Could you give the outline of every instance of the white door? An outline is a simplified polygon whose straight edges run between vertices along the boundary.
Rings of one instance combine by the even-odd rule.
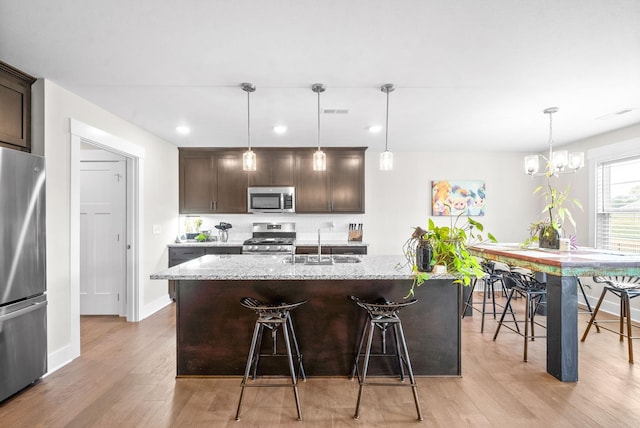
[[[126,276],[126,164],[125,159],[117,161],[81,161],[80,198],[81,207],[80,220],[80,314],[85,315],[125,315]]]

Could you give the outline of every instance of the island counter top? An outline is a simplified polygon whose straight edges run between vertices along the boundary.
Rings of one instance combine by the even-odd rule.
[[[336,263],[331,265],[307,265],[300,262],[291,264],[291,255],[207,255],[150,275],[150,279],[179,280],[220,280],[224,281],[247,280],[412,280],[413,276],[404,256],[400,255],[378,255],[340,256],[343,257],[357,257],[361,262]],[[431,279],[451,279],[449,275],[433,274]]]

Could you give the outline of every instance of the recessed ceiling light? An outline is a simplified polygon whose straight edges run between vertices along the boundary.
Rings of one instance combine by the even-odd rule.
[[[382,130],[382,126],[380,125],[373,125],[368,127],[369,132],[373,133],[377,133],[381,131]]]
[[[278,134],[282,134],[286,133],[287,129],[287,127],[283,125],[278,125],[273,127],[273,131]]]
[[[177,126],[176,129],[177,132],[183,135],[186,135],[190,133],[190,128],[187,126]]]

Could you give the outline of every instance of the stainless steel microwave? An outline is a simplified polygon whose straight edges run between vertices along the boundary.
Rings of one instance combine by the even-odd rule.
[[[248,189],[248,213],[295,213],[295,187],[279,187],[257,186],[250,186]]]

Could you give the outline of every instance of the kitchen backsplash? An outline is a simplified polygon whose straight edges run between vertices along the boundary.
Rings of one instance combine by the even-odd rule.
[[[179,226],[180,230],[175,233],[181,235],[187,232],[187,224],[191,232],[195,232],[196,221],[201,220],[200,231],[210,230],[213,236],[218,236],[218,231],[213,227],[221,222],[231,223],[232,228],[228,230],[229,241],[243,241],[251,237],[253,223],[260,222],[296,222],[297,241],[317,241],[317,229],[321,228],[321,236],[323,241],[347,241],[351,224],[358,225],[362,223],[363,241],[366,241],[366,227],[361,214],[344,215],[334,214],[330,215],[290,214],[281,215],[263,214],[227,214],[223,215],[180,216]]]

